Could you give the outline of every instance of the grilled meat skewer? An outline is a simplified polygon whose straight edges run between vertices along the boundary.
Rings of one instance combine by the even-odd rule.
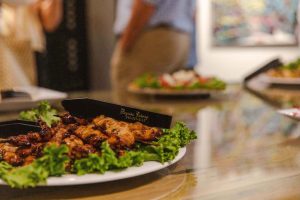
[[[160,137],[162,133],[161,129],[146,126],[138,122],[134,123],[129,123],[112,119],[104,116],[100,116],[90,120],[82,119],[72,116],[66,113],[60,116],[61,120],[62,121],[50,127],[40,121],[39,123],[41,128],[41,132],[30,132],[25,135],[12,136],[6,139],[0,139],[0,160],[5,161],[14,166],[22,166],[30,163],[36,159],[42,156],[44,147],[54,144],[56,145],[60,145],[64,144],[68,146],[69,150],[68,156],[71,158],[71,164],[74,160],[86,157],[91,153],[101,154],[101,144],[103,141],[107,141],[113,150],[120,156],[122,156],[125,150],[133,148],[136,141],[148,143]]]

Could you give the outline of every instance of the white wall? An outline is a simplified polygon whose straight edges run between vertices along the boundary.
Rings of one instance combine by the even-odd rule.
[[[109,74],[110,66],[110,60],[114,47],[115,37],[113,31],[114,15],[115,1],[109,0],[88,0],[87,3],[88,37],[89,41],[89,56],[91,69],[90,70],[90,83],[91,89],[106,89],[110,87],[110,78]]]
[[[300,53],[300,48],[296,47],[262,47],[258,48],[254,47],[243,47],[245,48],[232,47],[228,48],[224,47],[212,47],[211,42],[211,0],[198,0],[198,34],[198,53],[200,62],[198,68],[199,71],[205,74],[215,75],[225,80],[230,82],[234,82],[241,81],[243,77],[263,64],[272,59],[279,56],[284,60],[290,60],[296,58]]]

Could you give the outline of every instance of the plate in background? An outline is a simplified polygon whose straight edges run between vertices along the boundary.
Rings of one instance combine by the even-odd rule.
[[[177,89],[161,89],[143,88],[139,88],[132,84],[128,86],[127,90],[132,93],[134,94],[143,95],[148,95],[167,96],[204,96],[208,95],[217,94],[223,92],[223,90],[216,90],[210,89],[212,90],[206,89]]]
[[[296,120],[299,120],[300,122],[300,108],[292,108],[290,109],[286,109],[278,110],[278,114],[279,113],[286,116]]]
[[[261,76],[261,80],[266,83],[273,84],[290,85],[300,85],[300,78],[287,78],[273,77],[269,76],[266,74],[265,74]]]
[[[13,88],[13,90],[25,92],[29,94],[31,98],[12,98],[8,99],[0,100],[0,112],[18,110],[35,107],[38,101],[46,100],[51,103],[60,100],[67,98],[67,94],[62,92],[57,91],[44,88],[37,87],[31,86],[25,86],[23,87],[17,87]]]

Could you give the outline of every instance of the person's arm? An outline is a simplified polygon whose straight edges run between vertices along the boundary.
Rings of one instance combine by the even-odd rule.
[[[141,32],[145,26],[147,24],[155,9],[155,6],[151,4],[147,3],[142,0],[135,0],[132,13],[131,18],[121,38],[120,44],[123,51],[126,52],[130,51],[133,45]]]
[[[62,20],[63,10],[62,0],[39,0],[37,4],[39,16],[40,16],[41,23],[45,30],[50,32],[55,30]]]

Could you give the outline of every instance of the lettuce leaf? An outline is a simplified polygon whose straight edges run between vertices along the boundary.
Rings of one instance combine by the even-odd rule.
[[[47,124],[47,126],[51,127],[51,125],[59,121],[60,119],[61,118],[57,117],[58,112],[55,108],[54,110],[49,103],[50,102],[45,101],[41,101],[38,106],[37,108],[26,111],[22,111],[19,116],[19,118],[23,120],[32,121],[37,122],[39,118]]]
[[[147,159],[144,160],[151,160],[158,161],[162,163],[170,161],[174,159],[178,153],[180,148],[185,146],[193,140],[197,138],[196,134],[195,132],[190,130],[184,123],[179,122],[178,121],[172,129],[164,129],[163,131],[163,135],[157,142],[153,142],[152,145],[141,145],[140,150],[144,152]]]
[[[56,146],[49,146],[44,149],[44,155],[33,162],[33,163],[23,167],[19,167],[15,168],[7,163],[5,162],[0,162],[0,178],[13,188],[23,188],[34,187],[38,184],[46,182],[46,179],[50,176],[60,176],[65,173],[65,166],[69,159],[66,154],[68,150],[67,146],[63,145],[58,147]]]
[[[73,171],[77,173],[78,175],[82,175],[95,172],[102,173],[106,172],[107,170],[113,166],[117,165],[118,160],[114,152],[109,146],[108,142],[103,142],[101,146],[101,157],[96,154],[89,154],[88,158],[79,159],[81,160],[76,160],[73,166]]]
[[[145,88],[149,87],[150,88],[160,88],[161,86],[159,82],[158,77],[153,74],[146,73],[139,77],[134,80],[134,82],[137,86],[141,88]]]
[[[112,150],[107,142],[103,142],[101,146],[101,156],[100,156],[96,154],[90,154],[87,158],[79,159],[81,160],[76,160],[73,166],[73,170],[71,170],[79,175],[83,175],[89,173],[100,173],[102,174],[109,170],[126,168],[132,166],[137,166],[141,165],[144,161],[144,159],[143,152],[127,151],[123,156],[119,157],[117,157],[116,153]]]

